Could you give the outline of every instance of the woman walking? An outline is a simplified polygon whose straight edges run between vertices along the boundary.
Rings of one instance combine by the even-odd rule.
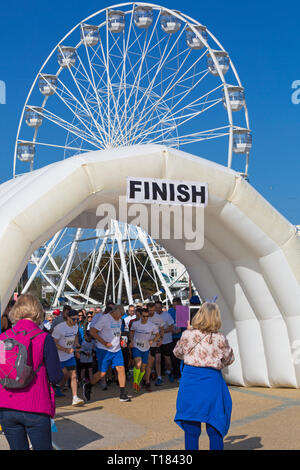
[[[11,450],[29,450],[28,436],[34,450],[52,450],[51,431],[51,420],[55,413],[55,404],[54,391],[51,387],[62,379],[62,373],[59,358],[53,338],[47,333],[42,331],[39,326],[44,319],[44,314],[39,300],[30,294],[25,294],[20,296],[10,312],[14,327],[8,330],[0,335],[1,348],[1,355],[0,374],[1,378],[0,393],[0,422]],[[33,374],[24,382],[18,383],[18,377],[22,378],[32,366]],[[22,368],[26,349],[28,361]]]
[[[210,302],[205,302],[193,318],[191,327],[184,331],[173,352],[175,356],[183,361],[184,365],[177,398],[175,422],[185,431],[185,450],[198,450],[201,431],[201,422],[205,423],[210,442],[210,450],[223,450],[223,438],[227,434],[230,424],[232,405],[230,393],[221,373],[223,368],[233,363],[234,359],[233,351],[224,335],[219,332],[222,324],[218,305]]]

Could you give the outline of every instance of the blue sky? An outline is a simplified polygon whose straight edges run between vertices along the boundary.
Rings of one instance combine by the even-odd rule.
[[[299,146],[300,134],[300,106],[292,103],[292,81],[300,80],[299,39],[299,22],[300,4],[295,2],[275,3],[254,1],[219,1],[209,2],[169,0],[164,0],[160,4],[183,12],[204,24],[218,38],[233,60],[245,89],[251,128],[253,132],[253,144],[249,172],[251,184],[273,205],[294,224],[300,224],[299,204],[300,200],[299,182],[300,164]],[[47,2],[30,1],[7,2],[1,5],[0,28],[1,54],[0,80],[5,81],[7,90],[6,104],[0,104],[0,136],[1,140],[0,169],[0,183],[12,177],[13,152],[19,118],[29,89],[40,67],[55,45],[72,27],[94,12],[113,3],[93,0],[87,2],[72,0],[54,0]]]

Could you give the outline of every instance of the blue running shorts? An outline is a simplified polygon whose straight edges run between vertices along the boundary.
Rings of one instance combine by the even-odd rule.
[[[68,370],[72,370],[76,369],[76,360],[74,356],[69,359],[65,361],[62,361],[60,362],[62,370],[64,368],[66,368]]]
[[[122,350],[116,351],[118,352],[113,352],[98,348],[96,348],[96,354],[98,365],[98,371],[103,372],[107,372],[107,371],[110,365],[113,368],[119,366],[124,366],[124,362]]]
[[[141,357],[142,362],[143,364],[147,364],[148,360],[149,350],[145,351],[142,351],[137,348],[133,347],[132,350],[132,358]]]

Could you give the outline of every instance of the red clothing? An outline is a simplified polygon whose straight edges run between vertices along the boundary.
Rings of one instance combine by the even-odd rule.
[[[28,412],[35,413],[42,413],[54,417],[55,411],[55,401],[54,392],[48,381],[46,369],[43,359],[44,349],[44,345],[47,333],[43,332],[32,340],[32,351],[33,367],[35,371],[41,365],[32,382],[25,389],[13,389],[7,390],[0,383],[0,408],[5,408]],[[14,327],[14,331],[20,331],[24,330],[29,331],[33,334],[36,332],[41,332],[40,327],[30,320],[25,320],[21,319]]]
[[[138,321],[140,320],[137,318],[135,318],[133,319],[129,322],[128,328],[130,332],[131,328],[131,327],[133,323],[133,322]]]

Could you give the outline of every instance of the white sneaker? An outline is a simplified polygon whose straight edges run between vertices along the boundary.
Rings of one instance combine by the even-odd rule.
[[[72,406],[82,406],[84,404],[84,400],[80,399],[78,396],[74,396],[72,402]]]

